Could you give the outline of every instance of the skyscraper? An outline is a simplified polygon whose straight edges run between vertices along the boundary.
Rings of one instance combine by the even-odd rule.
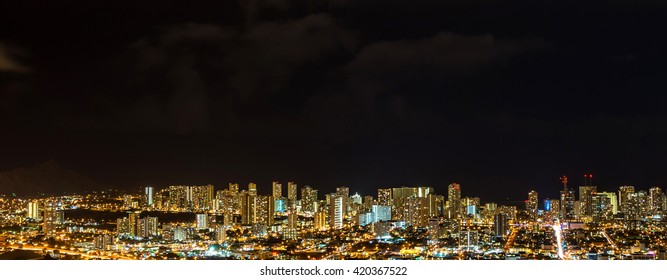
[[[288,201],[287,199],[289,209],[295,209],[296,205],[297,197],[297,185],[293,182],[288,182],[287,190],[288,192]]]
[[[438,217],[443,216],[444,206],[444,196],[441,195],[437,195],[433,193],[428,193],[430,217]]]
[[[343,216],[347,215],[350,207],[351,206],[350,199],[350,192],[348,187],[342,186],[336,188],[336,194],[343,197]]]
[[[325,230],[327,226],[326,217],[326,213],[321,211],[319,211],[315,213],[314,218],[314,226],[316,230],[321,231]]]
[[[229,183],[229,191],[233,194],[238,193],[239,191],[239,184],[237,183]]]
[[[644,191],[640,191],[635,193],[629,193],[626,202],[626,208],[625,219],[628,221],[634,221],[641,220],[648,214],[649,204],[649,195]]]
[[[649,210],[652,215],[661,214],[664,209],[662,208],[663,202],[663,193],[660,187],[654,187],[649,190]]]
[[[28,204],[28,210],[26,214],[26,218],[32,219],[36,221],[40,220],[40,202],[37,200],[33,200],[35,201],[30,201]]]
[[[448,217],[452,219],[459,219],[462,213],[461,196],[461,189],[460,185],[456,183],[453,183],[448,186],[448,196],[447,200],[448,208]]]
[[[57,200],[49,199],[44,202],[43,231],[47,237],[51,237],[55,236],[58,216],[57,209]]]
[[[273,182],[272,183],[272,190],[273,196],[275,200],[278,200],[282,198],[282,184],[276,181],[275,181]]]
[[[214,195],[214,185],[204,185],[202,186],[189,186],[190,192],[190,199],[189,204],[191,205],[191,209],[195,211],[207,211],[212,210],[212,206]]]
[[[274,225],[275,201],[273,196],[257,196],[257,216],[256,223],[263,224],[269,226]]]
[[[366,195],[363,200],[363,206],[364,204],[363,210],[368,211],[369,211],[374,203],[374,200],[372,196],[370,195]]]
[[[145,188],[145,196],[146,206],[148,207],[152,207],[154,203],[154,188],[151,186],[149,186]]]
[[[406,209],[408,210],[404,214],[403,219],[409,224],[414,226],[423,227],[427,226],[430,216],[429,201],[427,197],[410,196],[405,199],[407,205]]]
[[[391,220],[392,218],[391,211],[391,207],[390,206],[380,205],[372,205],[371,209],[372,217],[372,222],[387,221]]]
[[[140,237],[148,237],[155,236],[159,233],[157,233],[158,223],[158,218],[156,217],[152,217],[148,216],[137,220],[137,236]]]
[[[378,204],[381,205],[391,206],[392,205],[391,198],[392,197],[391,190],[390,188],[387,188],[383,189],[378,189]]]
[[[496,214],[494,217],[494,232],[495,236],[505,236],[507,233],[508,226],[508,222],[506,216],[503,214]]]
[[[301,211],[305,213],[312,214],[316,211],[316,207],[315,204],[317,201],[318,190],[314,189],[307,185],[301,189]]]
[[[598,192],[597,195],[607,196],[611,207],[612,215],[616,215],[618,212],[619,211],[617,194],[614,192]]]
[[[204,213],[198,213],[200,214],[196,214],[196,228],[199,229],[204,229],[208,228],[208,215]]]
[[[635,190],[634,186],[623,186],[619,187],[619,195],[618,195],[620,211],[625,214],[628,213],[628,201],[629,195],[635,192]]]
[[[597,191],[597,187],[595,186],[585,185],[587,186],[580,186],[579,189],[580,212],[581,217],[588,217],[592,216],[593,212],[593,204],[592,200],[594,195]],[[589,174],[585,176],[590,176]]]
[[[169,186],[168,190],[169,194],[169,209],[173,211],[177,211],[186,210],[188,206],[188,202],[189,198],[188,193],[188,186]]]
[[[532,190],[528,193],[528,199],[526,203],[526,209],[528,212],[532,220],[536,220],[537,219],[538,209],[538,194],[536,191]]]
[[[240,192],[241,202],[241,212],[242,224],[247,225],[251,225],[256,223],[257,211],[256,202],[257,196],[245,191]]]
[[[248,192],[253,195],[257,195],[257,185],[254,183],[250,182],[248,185]]]
[[[613,219],[614,205],[613,206],[612,196],[607,194],[613,194],[615,199],[615,193],[607,193],[601,192],[603,193],[597,193],[592,196],[592,210],[591,217],[594,222],[599,222],[608,221]]]
[[[417,210],[421,211],[423,210],[428,211],[426,215],[430,214],[428,195],[434,192],[431,187],[401,187],[401,188],[392,188],[392,216],[398,220],[404,220],[409,223],[411,220],[416,221],[415,215],[419,215],[421,220],[421,212],[417,213],[411,212]],[[408,200],[413,197],[426,199],[423,201],[414,200],[411,205]]]
[[[329,223],[330,229],[338,229],[342,228],[343,224],[344,214],[344,207],[345,197],[341,195],[337,194],[332,194],[331,196],[329,209],[330,213],[329,218]]]
[[[567,184],[567,176],[560,177],[565,188],[561,192],[560,202],[561,210],[561,219],[567,221],[571,221],[575,219],[575,195],[573,190],[568,189]]]

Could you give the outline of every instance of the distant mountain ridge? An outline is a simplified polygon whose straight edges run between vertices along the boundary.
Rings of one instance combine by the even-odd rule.
[[[88,177],[67,169],[62,168],[58,163],[53,160],[49,160],[38,165],[32,168],[18,168],[7,171],[0,172],[0,194],[35,195],[40,193],[55,194],[78,192],[85,190],[89,190],[100,185]]]

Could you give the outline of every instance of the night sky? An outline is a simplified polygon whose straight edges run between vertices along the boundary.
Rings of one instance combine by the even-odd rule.
[[[230,182],[257,182],[261,193],[268,193],[273,180],[311,185],[326,194],[342,184],[363,195],[382,187],[429,185],[444,195],[449,182],[461,183],[464,196],[480,196],[483,201],[522,200],[532,188],[543,198],[556,196],[561,187],[558,178],[566,173],[573,187],[583,184],[583,173],[592,173],[598,189],[615,191],[621,185],[635,185],[638,189],[667,185],[667,51],[667,3],[663,1],[586,1],[460,0],[454,1],[324,0],[148,1],[4,1],[0,6],[0,170],[32,166],[49,159],[109,186],[136,188],[143,185],[212,184],[222,188]]]

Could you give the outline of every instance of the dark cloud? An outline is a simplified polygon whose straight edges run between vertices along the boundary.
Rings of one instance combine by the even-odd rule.
[[[22,63],[18,61],[16,57],[23,57],[28,53],[23,49],[0,42],[0,72],[28,73],[32,70]]]
[[[122,119],[113,126],[125,129],[171,130],[184,133],[193,132],[206,132],[214,126],[222,131],[250,125],[271,126],[266,124],[252,124],[252,117],[256,112],[244,111],[247,107],[271,98],[286,88],[297,71],[305,65],[318,63],[328,56],[343,52],[352,52],[357,44],[352,33],[337,25],[334,19],[325,14],[316,14],[301,19],[282,22],[259,22],[249,28],[239,28],[207,24],[190,24],[162,27],[155,36],[144,38],[132,44],[128,53],[120,58],[121,71],[129,66],[135,70],[131,75],[127,90],[133,92],[143,88],[131,106],[118,109],[117,115]],[[152,84],[159,81],[165,85],[157,87]]]
[[[377,132],[373,129],[406,129],[422,128],[420,122],[439,122],[445,117],[436,110],[422,110],[411,103],[411,96],[424,94],[417,85],[437,80],[439,84],[469,76],[487,67],[506,64],[513,56],[527,52],[549,48],[549,44],[540,39],[516,39],[496,40],[493,35],[466,36],[447,32],[442,32],[427,39],[373,42],[362,47],[350,62],[341,69],[344,74],[344,89],[337,92],[323,92],[310,99],[306,109],[326,123],[332,135],[344,135],[352,131]],[[459,92],[442,92],[443,95],[466,94]]]

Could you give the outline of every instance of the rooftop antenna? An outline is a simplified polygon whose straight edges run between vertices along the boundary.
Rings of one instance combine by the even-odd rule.
[[[567,185],[567,180],[568,182],[567,176],[564,175],[560,177],[561,182],[563,183],[564,189],[566,191],[568,190]]]
[[[592,186],[592,174],[584,174],[585,182],[585,186]]]

